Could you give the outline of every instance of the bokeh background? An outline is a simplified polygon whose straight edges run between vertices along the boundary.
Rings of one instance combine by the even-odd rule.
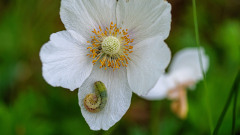
[[[224,106],[226,102],[235,78],[239,69],[240,43],[240,0],[197,0],[197,7],[200,41],[210,59],[210,67],[206,75],[207,90],[202,81],[198,83],[194,91],[188,91],[189,114],[185,120],[182,120],[172,113],[169,100],[153,101],[147,101],[133,94],[132,103],[128,111],[120,121],[107,132],[103,131],[91,131],[85,121],[80,111],[78,103],[77,90],[71,92],[63,88],[52,87],[45,82],[42,76],[39,52],[42,45],[49,40],[50,34],[65,29],[60,19],[59,13],[60,5],[60,0],[0,0],[0,135],[65,135],[112,134],[146,135],[150,134],[159,135],[174,135],[178,134],[187,135],[200,135],[211,134],[217,123]],[[196,47],[192,7],[192,0],[168,0],[172,5],[172,26],[170,36],[166,41],[172,51],[173,55],[182,48],[191,47]],[[232,124],[233,102],[231,102],[218,133],[224,135],[231,134]],[[240,91],[238,95],[236,114],[236,134],[240,134]]]

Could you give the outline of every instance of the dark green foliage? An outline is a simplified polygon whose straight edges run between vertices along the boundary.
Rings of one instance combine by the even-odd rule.
[[[180,120],[171,112],[169,101],[165,100],[153,102],[144,100],[135,95],[133,96],[131,105],[129,110],[121,120],[108,131],[100,131],[96,132],[90,130],[81,113],[78,103],[77,91],[72,92],[63,88],[56,88],[49,85],[44,81],[41,71],[41,63],[39,57],[39,52],[42,45],[49,40],[50,33],[51,34],[65,29],[60,19],[59,14],[60,0],[0,0],[0,134],[3,135],[67,135],[109,134],[120,135],[124,134],[141,135],[155,134],[166,135],[170,134],[189,135],[195,135],[210,134],[209,119],[211,119],[214,128],[217,124],[218,120],[226,102],[236,75],[239,69],[240,55],[240,18],[239,9],[240,5],[239,0],[205,0],[197,1],[197,8],[199,31],[200,45],[204,47],[210,59],[210,67],[206,75],[207,91],[202,81],[197,84],[195,91],[188,91],[189,113],[186,120]],[[172,28],[169,36],[166,41],[172,51],[173,54],[184,47],[196,47],[192,9],[192,5],[191,1],[177,0],[171,0],[172,6]],[[233,103],[232,101],[219,129],[218,134],[223,135],[231,134],[232,128]],[[240,133],[240,103],[239,96],[240,92],[238,92],[238,99],[236,103],[235,131]],[[141,114],[141,117],[134,117],[130,114]]]

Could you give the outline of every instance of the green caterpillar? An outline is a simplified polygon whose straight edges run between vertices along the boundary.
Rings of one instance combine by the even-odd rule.
[[[94,83],[94,85],[95,93],[91,93],[87,95],[86,96],[84,99],[84,107],[85,107],[87,111],[94,113],[96,113],[102,110],[105,106],[107,102],[107,90],[105,86],[101,81],[98,81]]]

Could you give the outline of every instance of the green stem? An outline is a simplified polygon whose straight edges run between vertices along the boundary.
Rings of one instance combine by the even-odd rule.
[[[203,76],[204,87],[205,87],[206,98],[205,102],[208,114],[209,123],[211,134],[213,130],[213,124],[211,114],[211,108],[209,104],[210,102],[208,96],[209,98],[208,93],[208,89],[206,81],[206,76],[204,71],[202,59],[202,55],[200,49],[201,48],[200,43],[199,35],[198,24],[197,16],[196,1],[194,0],[192,0],[193,8],[194,25],[195,30],[195,34],[196,42],[198,49],[198,53],[200,64],[201,71]]]
[[[160,110],[161,106],[160,108],[160,103],[159,101],[155,101],[151,103],[151,125],[150,123],[151,127],[151,134],[154,135],[159,135],[159,130],[158,128],[159,122],[160,116],[159,118]]]
[[[236,95],[237,91],[236,93],[240,80],[240,73],[238,70],[238,74],[236,78],[230,93],[228,97],[227,101],[221,114],[218,121],[213,133],[213,135],[217,135],[218,133],[218,131],[222,123],[224,117],[228,109],[231,102],[232,96],[233,98],[234,92]],[[235,113],[233,117],[235,119]],[[234,121],[234,127],[235,125],[235,120]]]
[[[238,97],[239,84],[238,82],[238,87],[236,83],[235,85],[236,85],[234,89],[235,89],[234,103],[233,108],[233,114],[232,129],[232,135],[236,134],[235,133],[235,128],[236,114],[237,99]],[[235,83],[240,81],[239,79],[239,75],[238,74],[238,78],[236,82]]]
[[[235,133],[235,123],[236,113],[236,109],[237,101],[238,89],[235,93],[234,100],[233,110],[233,114],[232,127],[232,135],[236,134]]]

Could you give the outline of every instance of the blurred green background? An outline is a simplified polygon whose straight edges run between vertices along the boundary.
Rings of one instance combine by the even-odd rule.
[[[236,75],[239,69],[240,43],[240,14],[239,10],[240,4],[240,0],[202,0],[197,1],[197,8],[200,38],[201,44],[205,49],[210,58],[210,67],[206,75],[207,90],[205,89],[203,81],[199,82],[194,91],[188,91],[189,111],[187,119],[181,120],[172,113],[170,109],[170,101],[166,100],[158,101],[147,101],[134,95],[132,99],[132,103],[128,111],[120,121],[107,132],[103,131],[99,131],[95,132],[90,130],[81,114],[78,102],[77,91],[71,92],[63,88],[56,88],[49,85],[44,81],[41,71],[41,63],[39,57],[39,52],[42,45],[49,40],[50,33],[51,34],[65,29],[59,17],[60,0],[0,0],[0,135],[57,135],[112,134],[116,135],[120,134],[143,135],[153,134],[158,135],[174,135],[178,134],[185,135],[194,135],[211,134],[211,130],[215,127],[228,97]],[[172,26],[170,36],[166,41],[171,49],[173,54],[183,48],[196,46],[193,19],[192,4],[192,0],[170,0],[172,7]],[[233,103],[231,103],[218,133],[224,135],[231,134],[232,126],[232,113]],[[240,134],[240,91],[238,95],[236,114],[236,134]]]

